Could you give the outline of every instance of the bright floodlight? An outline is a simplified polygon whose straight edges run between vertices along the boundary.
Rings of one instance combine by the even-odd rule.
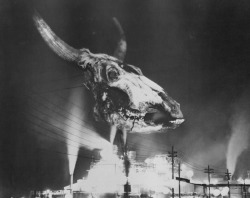
[[[214,189],[212,193],[215,197],[219,196],[221,193],[219,189]]]
[[[221,191],[221,195],[223,196],[227,196],[229,191],[229,188],[228,187],[224,187]]]

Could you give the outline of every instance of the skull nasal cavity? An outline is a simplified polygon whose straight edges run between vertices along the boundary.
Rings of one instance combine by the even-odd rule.
[[[125,92],[118,88],[113,88],[113,87],[108,90],[108,95],[112,101],[115,106],[118,107],[124,107],[128,106],[130,101],[128,96]]]

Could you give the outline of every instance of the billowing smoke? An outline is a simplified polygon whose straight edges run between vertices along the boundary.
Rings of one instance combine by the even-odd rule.
[[[69,131],[69,133],[67,133],[68,138],[67,141],[67,147],[69,166],[69,171],[70,175],[73,175],[75,167],[77,161],[77,157],[80,147],[80,142],[79,140],[81,136],[81,129],[82,129],[81,125],[77,124],[79,121],[79,119],[82,119],[82,114],[80,110],[79,112],[79,106],[78,108],[75,104],[74,106],[70,106],[70,110],[69,119],[65,122],[67,122],[67,131]],[[82,97],[79,96],[79,92],[75,91],[72,91],[69,100],[72,101],[72,99],[77,99]],[[72,146],[72,143],[74,143],[74,146]]]
[[[247,117],[245,113],[241,113],[240,115],[235,116],[235,117],[232,123],[232,134],[228,145],[227,156],[227,167],[232,174],[233,175],[234,174],[237,163],[237,160],[238,158],[241,154],[248,146],[248,140],[249,136],[248,134],[250,130],[250,125],[247,119]]]
[[[69,166],[69,172],[71,176],[74,172],[75,167],[79,150],[82,147],[89,150],[97,149],[101,149],[105,148],[111,144],[108,141],[104,139],[91,128],[92,127],[87,125],[89,124],[83,121],[86,120],[86,116],[88,116],[83,113],[82,103],[82,99],[83,97],[79,91],[80,90],[74,90],[76,91],[72,91],[70,96],[69,101],[74,101],[75,104],[73,105],[69,103],[69,113],[68,118],[66,121],[67,141],[67,147]]]
[[[178,183],[176,180],[172,180],[171,159],[165,154],[157,155],[153,157],[145,159],[145,162],[139,162],[135,161],[135,155],[129,154],[128,157],[130,160],[130,172],[128,178],[126,175],[126,171],[124,165],[124,159],[119,157],[116,153],[112,151],[111,146],[101,151],[101,155],[102,159],[94,164],[88,172],[88,176],[84,178],[82,183],[79,183],[79,186],[75,184],[75,189],[76,191],[80,189],[86,192],[93,193],[120,193],[118,194],[124,193],[124,185],[128,181],[131,186],[131,193],[138,194],[142,192],[146,193],[167,194],[171,193],[171,188],[175,188],[176,191],[178,187]],[[187,166],[182,166],[182,176],[191,180],[193,176],[193,171]],[[183,187],[187,186],[185,183],[181,186]]]
[[[130,161],[127,154],[124,156],[124,165],[126,177],[130,176],[129,175],[130,163]]]
[[[110,135],[110,143],[113,144],[115,137],[117,129],[116,126],[111,126]]]
[[[250,116],[249,107],[250,103],[249,101],[250,93],[248,88],[244,94],[243,92],[243,94],[237,102],[235,106],[235,113],[232,120],[231,124],[231,128],[232,132],[231,137],[229,141],[227,153],[227,167],[232,174],[232,175],[235,173],[238,159],[244,150],[247,149],[249,142],[250,122]]]

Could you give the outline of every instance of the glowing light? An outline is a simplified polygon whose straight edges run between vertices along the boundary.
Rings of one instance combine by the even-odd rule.
[[[244,182],[244,181],[241,177],[237,179],[237,182],[243,184]]]
[[[218,179],[215,179],[213,178],[210,183],[214,185],[218,184]]]
[[[193,177],[194,173],[192,170],[188,170],[186,173],[186,176],[189,178]]]
[[[216,197],[220,195],[221,193],[219,189],[214,189],[212,192],[212,194]]]
[[[73,90],[70,94],[69,101],[74,99],[74,103],[78,104],[76,105],[69,104],[68,109],[69,114],[65,116],[67,118],[64,125],[58,124],[60,123],[55,122],[54,125],[59,127],[63,129],[66,133],[67,137],[67,149],[69,168],[69,172],[71,176],[74,172],[74,170],[77,160],[78,154],[80,147],[85,147],[85,148],[90,150],[97,149],[102,149],[107,147],[111,144],[106,140],[104,139],[98,134],[93,130],[92,131],[90,126],[86,126],[86,123],[82,123],[82,120],[85,120],[85,116],[86,116],[79,107],[81,107],[83,103],[82,100],[82,93],[77,90]]]
[[[228,187],[224,187],[221,191],[221,195],[223,196],[227,196],[229,191],[229,188]]]
[[[187,167],[184,163],[183,165],[182,163],[181,168],[183,170],[187,169]]]
[[[245,179],[245,184],[250,184],[250,179]]]
[[[148,193],[152,196],[162,194],[167,194],[171,193],[171,188],[178,188],[178,180],[172,180],[171,162],[166,155],[157,155],[154,157],[146,159],[144,163],[135,162],[135,152],[131,152],[131,163],[128,178],[125,175],[124,163],[123,159],[117,156],[117,149],[109,145],[100,152],[102,159],[98,162],[92,166],[92,167],[89,171],[87,178],[78,182],[77,182],[79,187],[75,188],[86,192],[99,194],[106,193],[124,193],[124,184],[128,181],[131,186],[131,193],[136,194],[140,194],[143,188],[143,192]],[[182,170],[184,175],[189,175],[189,177],[192,177],[193,173],[190,169],[186,168],[185,170]]]
[[[195,179],[190,179],[190,182],[193,183],[197,184],[202,183],[202,181]],[[204,182],[203,181],[203,183],[204,183]]]
[[[208,185],[210,183],[206,180],[204,180],[203,183]]]
[[[95,164],[91,170],[89,170],[89,173],[87,178],[86,179],[86,183],[88,187],[88,189],[85,188],[85,191],[97,193],[115,193],[119,191],[119,188],[123,190],[122,186],[126,183],[126,178],[123,169],[123,162],[122,160],[118,158],[118,156],[114,154],[111,145],[100,152],[100,154],[102,158],[102,160]]]
[[[169,186],[169,187],[173,188],[177,188],[178,185],[178,181],[176,180],[169,180],[168,184]]]
[[[65,198],[73,198],[72,194],[69,193],[65,195]]]
[[[170,188],[165,187],[162,189],[162,193],[165,194],[169,194],[171,192]]]

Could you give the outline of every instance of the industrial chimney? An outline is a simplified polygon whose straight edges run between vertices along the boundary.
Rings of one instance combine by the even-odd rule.
[[[70,177],[70,190],[73,196],[73,188],[72,190],[73,186],[73,174],[71,174]]]

